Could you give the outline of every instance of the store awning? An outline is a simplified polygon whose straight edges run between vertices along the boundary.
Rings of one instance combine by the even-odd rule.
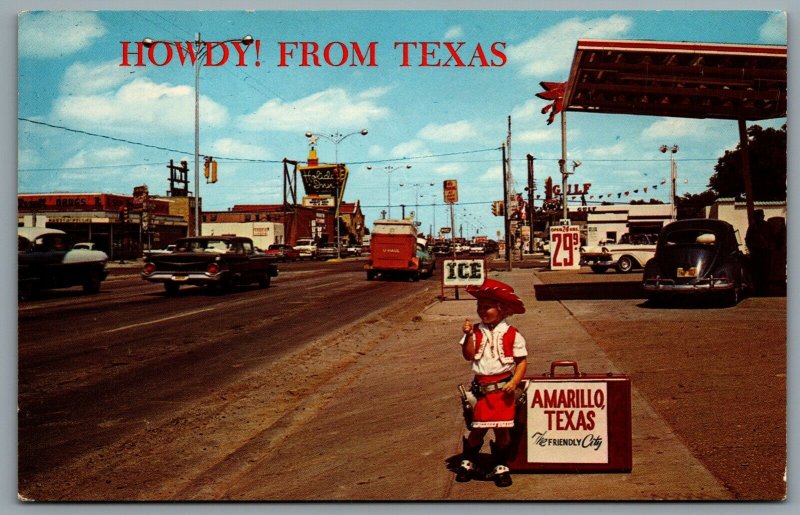
[[[564,109],[573,111],[695,118],[710,118],[740,120],[758,120],[785,117],[787,109],[787,46],[617,40],[579,40],[565,91]]]

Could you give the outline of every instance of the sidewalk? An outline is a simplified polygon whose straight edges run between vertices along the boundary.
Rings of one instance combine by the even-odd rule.
[[[504,498],[544,500],[613,499],[721,499],[732,498],[729,493],[689,451],[638,392],[634,383],[632,387],[633,451],[633,469],[631,473],[600,474],[516,474],[508,496],[499,492],[492,483],[474,484],[454,484],[449,497],[455,499],[480,493]],[[560,302],[545,302],[536,300],[533,286],[541,283],[534,270],[520,269],[509,272],[495,272],[489,275],[511,285],[524,301],[527,308],[526,314],[512,317],[511,322],[526,336],[529,351],[528,375],[548,372],[551,361],[564,360],[577,361],[580,371],[600,373],[611,372],[623,374],[627,371],[616,369],[580,324]],[[457,301],[447,301],[431,305],[424,313],[423,320],[458,326],[466,316],[477,321],[475,302]]]
[[[349,338],[378,341],[365,355],[340,375],[327,391],[308,401],[316,408],[307,414],[301,429],[285,437],[273,451],[266,451],[262,464],[249,471],[230,498],[269,500],[347,500],[351,501],[438,500],[646,500],[729,499],[733,496],[702,466],[633,386],[633,469],[631,473],[585,474],[515,473],[513,487],[499,490],[490,480],[456,484],[451,466],[458,463],[462,435],[466,434],[456,387],[471,380],[469,365],[462,359],[458,343],[464,318],[476,319],[474,299],[462,291],[461,300],[436,301],[410,320],[387,326],[385,320],[372,320],[358,328]],[[560,302],[536,302],[533,285],[539,282],[533,269],[521,269],[510,272],[494,272],[489,275],[511,284],[526,303],[527,313],[511,320],[529,340],[528,374],[541,374],[555,360],[577,360],[581,371],[626,373],[615,368],[583,328]],[[438,293],[435,285],[427,293]],[[305,456],[300,464],[296,457]]]

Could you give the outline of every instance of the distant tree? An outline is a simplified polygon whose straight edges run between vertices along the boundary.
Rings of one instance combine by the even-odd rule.
[[[705,218],[705,207],[713,205],[717,197],[715,193],[710,190],[705,190],[707,191],[697,194],[686,193],[683,197],[678,197],[677,202],[677,215],[678,219],[695,218]]]
[[[786,200],[787,153],[786,124],[779,129],[769,128],[765,129],[758,125],[754,125],[748,128],[748,145],[754,200]],[[726,152],[718,161],[714,168],[715,172],[710,178],[708,186],[719,198],[736,198],[744,195],[745,191],[741,163],[741,146],[737,145],[735,150]]]

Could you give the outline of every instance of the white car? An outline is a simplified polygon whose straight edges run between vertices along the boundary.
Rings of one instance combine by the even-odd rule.
[[[314,239],[308,238],[303,238],[297,240],[293,248],[299,253],[299,259],[316,259],[318,255],[318,246]]]
[[[614,268],[621,273],[628,273],[635,269],[641,269],[655,255],[657,235],[644,234],[632,235],[625,233],[617,243],[610,242],[594,246],[588,246],[580,248],[581,256],[581,264],[590,266],[594,273],[603,273],[610,268]]]

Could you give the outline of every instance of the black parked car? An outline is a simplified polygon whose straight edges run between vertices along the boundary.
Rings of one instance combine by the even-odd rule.
[[[654,258],[647,262],[643,276],[643,285],[649,299],[655,303],[672,296],[685,295],[722,298],[728,305],[735,305],[752,287],[749,258],[742,253],[733,227],[727,222],[711,219],[691,219],[673,222],[665,226],[660,234]]]

